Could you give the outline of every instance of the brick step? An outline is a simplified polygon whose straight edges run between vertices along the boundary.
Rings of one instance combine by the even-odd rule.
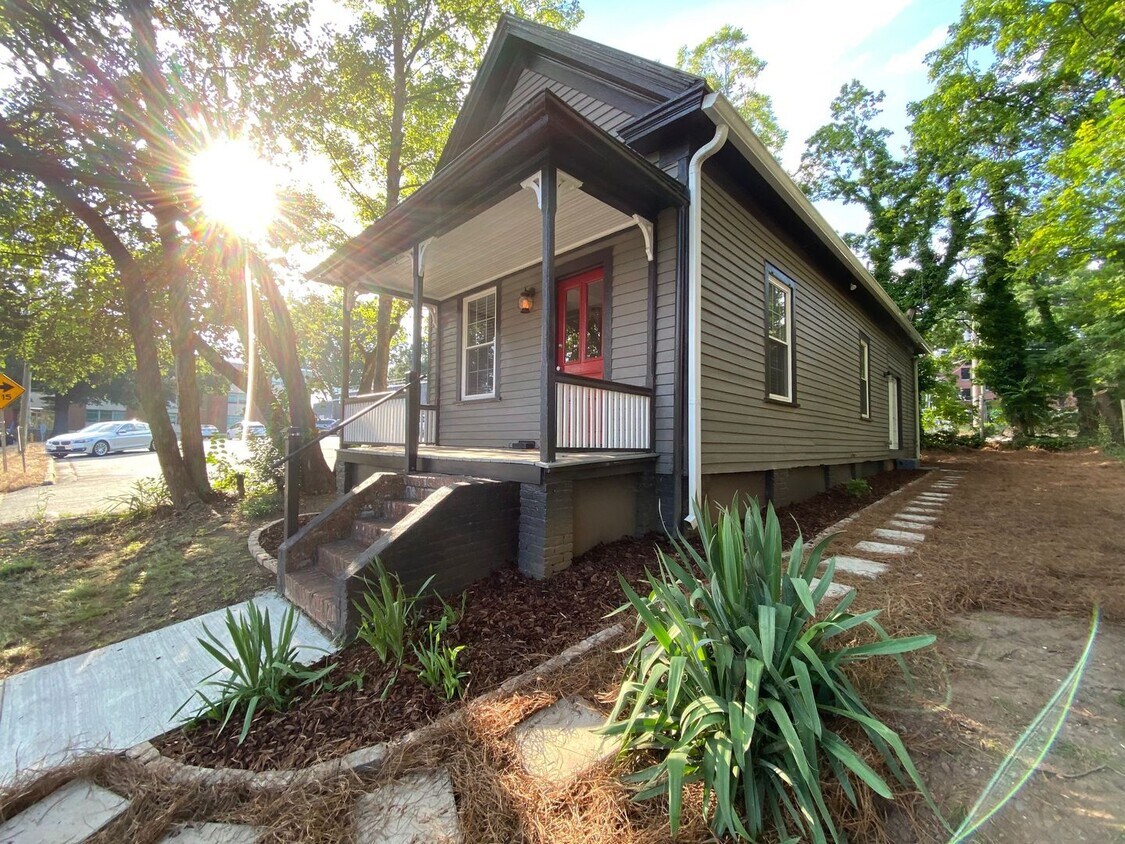
[[[355,540],[367,546],[374,544],[384,532],[394,526],[395,520],[372,518],[357,518],[353,523],[351,537]]]
[[[403,495],[403,499],[418,502],[425,500],[428,496],[434,492],[434,488],[430,487],[410,485],[409,483],[404,486]]]
[[[404,482],[407,487],[422,488],[433,490],[449,484],[453,480],[452,476],[445,475],[425,474],[412,474],[404,476]]]
[[[397,521],[403,518],[417,508],[418,503],[406,500],[398,499],[391,499],[383,501],[383,514],[385,518]]]
[[[318,625],[328,630],[334,630],[338,622],[338,609],[335,599],[335,578],[317,568],[309,568],[285,574],[285,597],[300,608]]]
[[[317,568],[335,577],[340,574],[366,550],[366,545],[354,539],[342,539],[322,544],[318,547],[316,553]]]

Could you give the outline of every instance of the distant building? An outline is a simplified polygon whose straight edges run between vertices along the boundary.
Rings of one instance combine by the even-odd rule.
[[[990,402],[996,399],[996,394],[988,387],[978,383],[975,379],[971,364],[967,362],[959,362],[952,371],[951,375],[958,389],[960,397],[963,401],[976,404],[980,397],[979,389],[984,391],[983,397],[986,402]]]

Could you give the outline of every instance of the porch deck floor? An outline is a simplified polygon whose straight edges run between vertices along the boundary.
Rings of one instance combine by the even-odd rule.
[[[540,462],[538,449],[476,448],[445,446],[420,445],[418,452],[420,458],[456,461],[517,464],[549,469],[589,465],[649,460],[656,452],[628,451],[590,451],[557,453],[555,461]],[[348,445],[346,450],[391,458],[404,456],[404,449],[398,446]]]

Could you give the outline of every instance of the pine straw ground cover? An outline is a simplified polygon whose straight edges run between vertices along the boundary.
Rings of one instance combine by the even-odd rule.
[[[327,679],[337,685],[362,676],[362,686],[321,692],[298,702],[285,712],[259,713],[245,742],[239,746],[235,729],[222,730],[213,722],[174,731],[156,742],[165,754],[195,765],[240,767],[255,770],[301,767],[400,736],[428,723],[454,707],[428,688],[408,665],[396,672],[367,645],[358,641],[326,660],[337,666]],[[645,569],[654,567],[654,547],[664,541],[656,533],[644,538],[626,539],[591,549],[567,570],[543,582],[525,578],[513,567],[503,569],[466,590],[465,613],[446,638],[449,644],[466,646],[457,666],[469,672],[468,698],[488,691],[608,625],[605,616],[625,602],[617,578],[619,572],[636,588],[644,588]],[[883,494],[912,481],[920,472],[887,472],[870,479],[871,494],[856,498],[839,487],[779,511],[788,542],[801,530],[810,536]],[[431,604],[422,616],[436,619],[441,608]]]
[[[50,458],[46,455],[42,443],[30,443],[26,449],[26,469],[17,448],[13,446],[7,447],[7,471],[0,471],[0,493],[6,493],[34,486],[38,486],[43,483]]]

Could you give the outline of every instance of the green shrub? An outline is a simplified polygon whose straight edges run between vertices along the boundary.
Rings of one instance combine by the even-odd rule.
[[[251,601],[245,615],[236,616],[228,608],[225,621],[231,647],[204,625],[205,638],[197,638],[198,643],[221,665],[203,684],[215,690],[214,697],[199,689],[177,710],[173,717],[198,697],[202,702],[192,719],[221,721],[220,732],[238,711],[244,712],[238,744],[245,740],[256,712],[260,709],[279,711],[286,709],[302,690],[310,688],[315,692],[321,681],[335,668],[334,663],[318,669],[309,668],[298,662],[298,649],[292,644],[297,624],[296,608],[290,606],[285,612],[275,639],[268,610],[263,612]],[[220,679],[210,679],[221,673],[227,675]]]
[[[357,638],[365,642],[375,650],[381,660],[385,662],[392,655],[397,665],[402,663],[409,633],[418,620],[416,605],[432,581],[432,577],[426,580],[414,596],[408,595],[397,576],[387,572],[379,561],[375,560],[374,564],[377,574],[375,583],[365,580],[368,589],[361,596],[360,600],[353,602],[359,617]]]
[[[461,652],[466,648],[463,644],[452,648],[441,640],[447,628],[448,615],[444,614],[438,623],[430,623],[427,627],[427,633],[421,645],[413,644],[412,648],[420,666],[418,672],[421,679],[434,691],[443,695],[445,700],[450,701],[463,695],[463,682],[469,675],[467,671],[458,670],[457,661]]]
[[[125,509],[129,515],[136,517],[146,517],[152,515],[162,508],[172,506],[171,497],[167,486],[162,477],[140,478],[131,485],[129,492],[110,498],[111,502]]]
[[[233,492],[237,487],[237,480],[238,470],[231,458],[227,445],[227,437],[215,435],[210,440],[205,460],[211,485],[214,490],[225,492]]]
[[[928,449],[949,450],[960,448],[967,448],[978,449],[984,446],[984,438],[977,432],[962,434],[952,430],[939,430],[935,431],[923,431],[921,441],[922,448]]]
[[[249,519],[260,519],[281,513],[283,508],[283,499],[281,493],[272,490],[266,491],[258,490],[239,501],[237,507],[240,514]]]
[[[1087,449],[1097,444],[1096,440],[1089,438],[1084,438],[1068,436],[1039,436],[1017,435],[1010,442],[1010,447],[1014,449],[1036,449],[1055,452]]]
[[[846,482],[845,489],[848,495],[857,498],[861,498],[870,495],[872,491],[869,483],[866,479],[860,478],[855,478]]]
[[[735,506],[722,510],[713,524],[705,507],[693,507],[703,551],[697,553],[683,537],[673,537],[675,555],[658,552],[659,573],[647,575],[651,593],[642,598],[621,578],[628,603],[618,610],[635,609],[641,634],[633,647],[619,696],[604,732],[622,737],[622,751],[655,751],[658,761],[629,778],[643,784],[639,798],[667,795],[672,831],[679,826],[684,784],[703,781],[703,809],[715,834],[758,840],[771,823],[782,839],[793,833],[816,842],[839,839],[820,787],[823,760],[850,800],[856,803],[853,775],[883,797],[892,796],[887,783],[836,732],[849,722],[859,725],[896,777],[926,791],[899,737],[870,712],[843,671],[846,665],[878,655],[899,655],[932,644],[933,635],[890,639],[875,620],[878,612],[848,613],[854,592],[818,617],[817,607],[833,581],[834,560],[829,559],[820,580],[814,583],[827,538],[807,555],[799,537],[787,561],[783,555],[780,526],[771,504],[763,520],[756,501],[750,501],[742,521]],[[838,646],[838,636],[849,638],[865,629],[875,634],[876,641]]]

